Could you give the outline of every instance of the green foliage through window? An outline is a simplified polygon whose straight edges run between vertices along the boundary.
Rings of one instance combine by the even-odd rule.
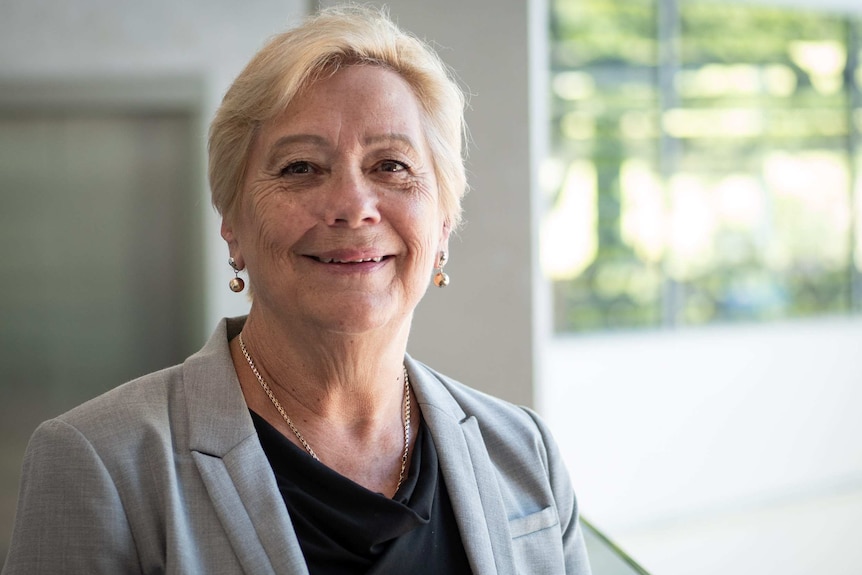
[[[556,331],[562,332],[762,320],[859,311],[862,301],[862,187],[858,175],[862,160],[859,146],[862,123],[861,21],[823,13],[705,0],[554,0],[551,12],[551,86],[552,156],[543,168],[542,179],[549,206],[541,231],[542,266],[554,286]]]

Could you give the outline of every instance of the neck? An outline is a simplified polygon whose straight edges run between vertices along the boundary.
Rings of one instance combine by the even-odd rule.
[[[254,306],[243,329],[245,343],[261,374],[278,397],[286,399],[291,406],[290,412],[307,411],[319,418],[333,422],[337,420],[355,425],[372,424],[375,419],[390,417],[392,404],[400,405],[402,398],[402,367],[410,325],[410,317],[397,326],[387,326],[367,333],[357,334],[318,330],[302,326],[285,329],[278,323],[267,320],[268,315],[255,312]],[[297,413],[295,417],[307,414]]]
[[[387,334],[376,333],[357,335],[330,333],[321,334],[309,329],[281,330],[262,320],[260,314],[250,313],[242,333],[246,349],[260,375],[288,416],[279,414],[243,355],[237,337],[230,342],[232,357],[248,407],[262,416],[291,441],[302,446],[301,436],[321,461],[336,471],[371,490],[392,496],[398,488],[405,469],[409,467],[409,449],[405,452],[405,432],[411,444],[418,430],[420,415],[416,409],[413,417],[407,417],[406,407],[411,398],[405,384],[403,361],[410,318]],[[299,431],[289,428],[288,417]]]

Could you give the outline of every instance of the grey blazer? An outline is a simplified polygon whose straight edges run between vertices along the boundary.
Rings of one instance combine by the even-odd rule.
[[[25,454],[22,482],[11,548],[1,575],[70,574],[308,574],[307,568],[271,468],[260,445],[231,361],[227,342],[241,327],[243,319],[222,321],[205,347],[180,365],[132,381],[39,426]],[[532,412],[472,390],[407,357],[406,363],[420,410],[439,452],[439,460],[467,555],[474,574],[589,574],[590,570],[569,478],[548,431]]]

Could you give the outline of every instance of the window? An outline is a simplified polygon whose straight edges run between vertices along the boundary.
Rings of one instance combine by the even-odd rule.
[[[860,140],[862,111],[859,20],[814,12],[701,0],[554,0],[551,5],[551,63],[552,155],[541,175],[550,206],[541,229],[542,266],[554,287],[556,332],[766,320],[862,310],[862,193]]]

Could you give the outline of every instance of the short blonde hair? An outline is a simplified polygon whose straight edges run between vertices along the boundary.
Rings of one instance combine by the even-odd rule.
[[[344,67],[354,65],[377,65],[395,71],[410,85],[420,104],[426,138],[434,163],[442,213],[451,230],[457,228],[461,219],[461,199],[467,189],[463,152],[466,134],[464,120],[464,95],[447,67],[427,44],[398,28],[382,10],[356,6],[341,6],[323,10],[296,27],[273,37],[251,60],[229,88],[210,127],[208,144],[209,162],[209,179],[213,204],[223,217],[231,217],[241,190],[250,151],[259,126],[283,112],[300,91],[315,81]]]

